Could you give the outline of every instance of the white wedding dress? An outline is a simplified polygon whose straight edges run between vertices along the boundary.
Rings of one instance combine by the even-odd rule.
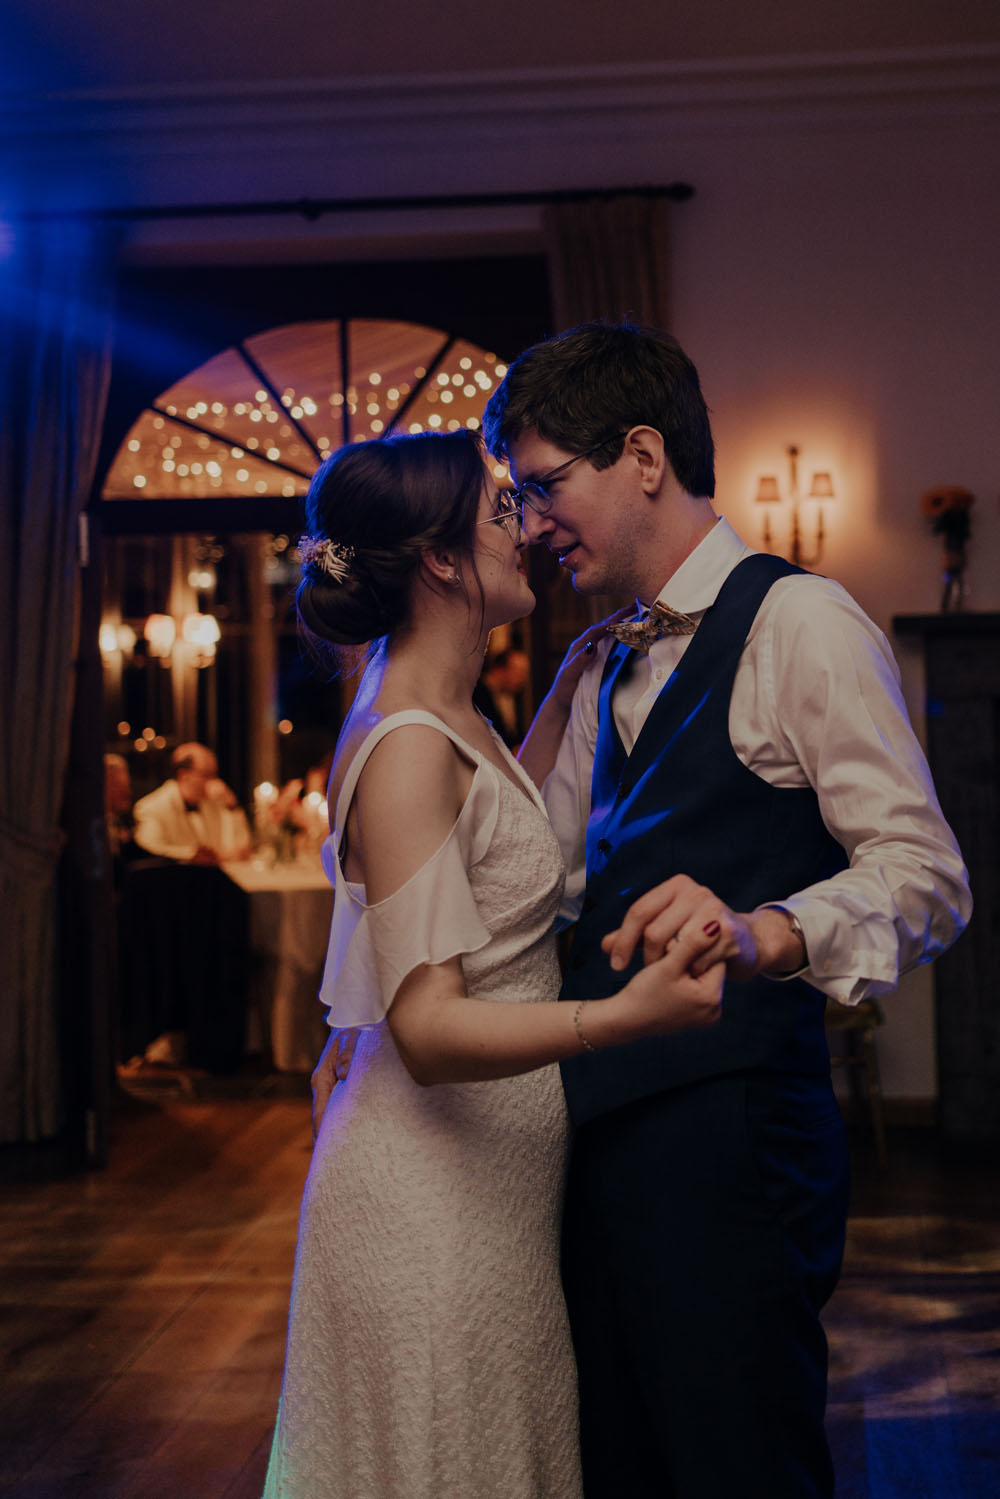
[[[362,744],[346,777],[324,861],[337,891],[323,995],[336,1025],[363,1024],[348,1078],[336,1086],[323,1120],[304,1194],[293,1283],[286,1366],[264,1499],[580,1499],[575,1369],[559,1277],[559,1227],[568,1126],[557,1066],[500,1081],[421,1088],[406,1073],[382,1016],[400,978],[420,961],[438,962],[460,953],[469,995],[514,1004],[556,999],[560,982],[550,929],[562,895],[561,856],[534,787],[505,750],[516,785],[438,719],[414,710],[386,718]],[[448,841],[400,891],[378,907],[365,906],[363,888],[345,883],[336,854],[359,771],[378,739],[399,724],[428,723],[447,735],[476,766],[472,787]]]

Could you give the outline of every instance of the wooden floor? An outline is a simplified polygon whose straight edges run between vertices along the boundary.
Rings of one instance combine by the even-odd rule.
[[[59,1183],[0,1188],[5,1223],[0,1260],[4,1377],[0,1399],[0,1495],[29,1499],[259,1499],[278,1392],[298,1202],[311,1148],[306,1098],[279,1096],[262,1081],[251,1096],[125,1099],[117,1111],[110,1169]],[[890,1133],[890,1168],[879,1172],[863,1139],[855,1147],[855,1194],[845,1275],[827,1318],[832,1350],[831,1429],[841,1499],[995,1499],[1000,1493],[1000,1209],[993,1161],[940,1150],[927,1130]]]

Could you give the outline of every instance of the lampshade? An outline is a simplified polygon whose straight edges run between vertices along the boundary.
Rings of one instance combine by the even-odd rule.
[[[835,498],[831,474],[827,472],[817,472],[813,474],[808,498],[829,500]]]
[[[760,476],[756,498],[756,503],[780,502],[780,496],[777,478],[773,476]]]

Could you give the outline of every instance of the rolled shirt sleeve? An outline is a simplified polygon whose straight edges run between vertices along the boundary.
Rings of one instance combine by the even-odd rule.
[[[746,766],[773,786],[815,788],[825,826],[846,851],[850,867],[837,875],[773,902],[795,914],[805,934],[808,960],[803,976],[830,997],[849,1004],[895,989],[901,975],[945,950],[967,925],[972,903],[961,853],[940,808],[926,760],[908,719],[895,661],[886,638],[841,586],[827,579],[798,575],[778,581],[766,596],[747,641],[734,684],[729,723],[734,750]],[[567,867],[566,897],[560,915],[564,925],[578,917],[585,884],[585,841],[597,723],[598,692],[609,643],[602,642],[596,663],[580,679],[560,753],[542,791]],[[687,642],[674,638],[664,646],[676,656]]]
[[[895,989],[900,975],[942,953],[964,929],[972,910],[968,879],[955,838],[942,814],[924,754],[909,722],[895,662],[885,636],[841,587],[830,580],[793,578],[774,586],[748,642],[746,676],[742,664],[729,721],[735,750],[750,768],[773,783],[794,784],[794,766],[816,791],[824,823],[849,856],[848,870],[790,895],[779,903],[795,914],[805,933],[809,964],[804,976],[831,997],[848,1004]]]

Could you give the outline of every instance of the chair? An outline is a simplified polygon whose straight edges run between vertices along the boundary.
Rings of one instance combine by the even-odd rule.
[[[831,1049],[831,1065],[847,1066],[853,1106],[859,1113],[865,1096],[870,1110],[877,1157],[880,1167],[887,1167],[887,1158],[881,1090],[875,1036],[876,1029],[884,1023],[884,1015],[874,999],[863,1000],[854,1006],[845,1006],[829,998],[826,1005],[825,1024],[828,1036],[843,1035],[843,1051]]]

